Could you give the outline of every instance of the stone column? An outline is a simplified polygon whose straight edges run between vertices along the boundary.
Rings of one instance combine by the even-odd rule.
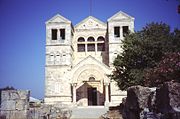
[[[87,43],[85,43],[85,54],[87,54]]]
[[[123,39],[123,28],[124,27],[120,26],[120,39]]]
[[[73,103],[76,104],[76,86],[77,84],[76,83],[72,83],[73,91]]]
[[[105,106],[108,106],[109,104],[109,83],[105,83]]]
[[[57,29],[57,40],[60,40],[60,29]]]
[[[95,54],[97,54],[97,43],[95,43]]]

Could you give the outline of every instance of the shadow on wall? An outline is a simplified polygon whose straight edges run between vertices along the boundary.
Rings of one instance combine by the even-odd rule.
[[[108,30],[106,33],[105,40],[105,51],[101,53],[102,59],[103,59],[103,63],[107,65],[108,67],[109,65],[109,43],[108,36],[107,32],[108,34]]]
[[[77,90],[76,88],[76,93],[77,99],[76,97],[77,105],[80,106],[93,106],[100,105],[104,105],[105,98],[104,94],[98,91],[97,88],[90,85],[86,82],[84,82],[83,85],[81,85]],[[103,91],[104,93],[104,89],[103,87]]]

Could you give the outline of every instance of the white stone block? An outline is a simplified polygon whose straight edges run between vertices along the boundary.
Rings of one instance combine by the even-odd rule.
[[[8,110],[15,110],[16,108],[15,109],[16,105],[16,101],[12,100],[5,100],[1,102],[1,110],[5,110],[3,111]]]

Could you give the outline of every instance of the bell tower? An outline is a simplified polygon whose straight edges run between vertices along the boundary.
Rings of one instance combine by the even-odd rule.
[[[69,69],[71,69],[72,65],[72,57],[73,53],[72,42],[73,32],[74,34],[73,28],[71,23],[72,22],[58,14],[46,22],[46,53],[45,80],[45,103],[52,104],[55,102],[60,102],[64,101],[68,104],[72,101],[71,98],[71,87],[69,83],[69,81],[66,75]]]
[[[107,34],[109,42],[108,41],[109,49],[109,65],[113,70],[113,62],[117,55],[122,53],[123,51],[122,47],[121,49],[122,43],[122,39],[123,41],[125,37],[128,33],[133,32],[134,32],[134,18],[121,11],[120,11],[108,19],[108,32]],[[110,85],[111,97],[111,105],[116,105],[120,104],[123,98],[127,96],[127,95],[126,91],[122,91],[117,87],[117,83],[115,81],[111,81]]]
[[[121,45],[122,45],[122,41],[126,35],[130,32],[134,32],[134,18],[121,11],[117,13],[108,19],[108,31],[109,47],[109,66],[111,67],[113,66],[113,62],[117,55],[121,53],[122,52]]]

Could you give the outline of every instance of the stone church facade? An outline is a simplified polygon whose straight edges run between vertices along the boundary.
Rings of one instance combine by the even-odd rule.
[[[108,19],[106,24],[94,17],[90,16],[83,20],[75,26],[72,25],[71,21],[62,16],[58,14],[46,22],[46,54],[45,77],[45,96],[44,100],[46,104],[62,104],[72,106],[74,105],[79,106],[84,106],[117,105],[121,102],[123,97],[126,97],[126,92],[119,90],[115,82],[108,77],[113,71],[113,61],[117,55],[122,52],[121,43],[125,35],[130,32],[134,32],[134,18],[121,11],[120,11]]]

